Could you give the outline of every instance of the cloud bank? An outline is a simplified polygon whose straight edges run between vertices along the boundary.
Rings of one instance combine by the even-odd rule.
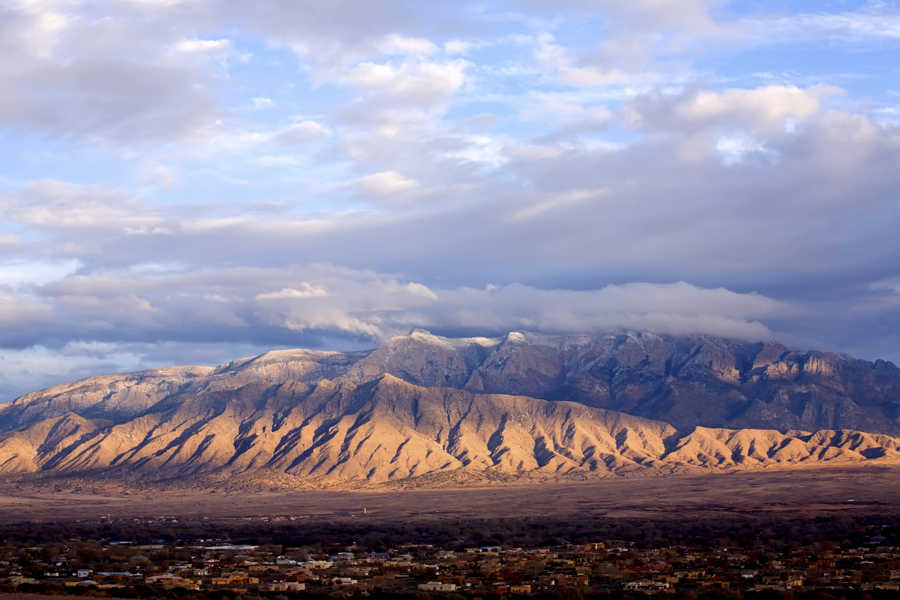
[[[0,153],[0,399],[74,376],[183,362],[208,363],[281,346],[360,348],[417,326],[452,334],[494,334],[516,329],[574,332],[620,327],[765,339],[900,361],[900,248],[895,239],[900,220],[900,92],[895,87],[898,12],[886,3],[852,3],[813,13],[781,6],[700,0],[679,3],[554,1],[418,4],[391,0],[330,3],[275,0],[257,5],[216,0],[108,3],[22,0],[0,7]]]

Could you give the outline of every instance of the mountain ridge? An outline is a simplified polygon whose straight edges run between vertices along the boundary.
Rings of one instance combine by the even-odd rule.
[[[791,429],[846,428],[900,434],[900,369],[886,360],[864,361],[844,355],[813,351],[797,352],[774,342],[743,342],[708,336],[661,336],[646,332],[559,336],[514,332],[498,338],[446,338],[415,329],[409,336],[396,336],[372,351],[340,352],[298,349],[274,351],[213,367],[170,367],[167,371],[184,369],[184,378],[159,370],[82,380],[87,383],[105,378],[154,377],[188,384],[190,377],[234,373],[237,378],[290,379],[312,384],[322,378],[364,381],[386,372],[420,385],[453,387],[477,392],[520,394],[552,400],[565,399],[670,422],[680,429],[697,425],[718,427]],[[31,400],[37,406],[80,383],[75,382],[22,396],[11,404],[21,413]],[[17,411],[1,411],[0,431],[5,425]],[[12,422],[22,425],[28,418]]]
[[[418,329],[372,350],[347,353],[299,349],[275,351],[213,367],[178,367],[90,378],[27,394],[0,408],[0,474],[117,474],[151,479],[276,474],[302,485],[377,484],[456,473],[477,478],[488,472],[507,477],[630,476],[657,473],[896,463],[900,460],[900,372],[895,365],[818,352],[797,353],[775,343],[751,343],[704,336],[662,336],[645,332],[560,336],[513,332],[498,338],[446,338]]]

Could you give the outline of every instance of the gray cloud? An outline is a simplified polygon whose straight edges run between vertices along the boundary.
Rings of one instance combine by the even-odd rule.
[[[436,286],[526,283],[533,286],[598,288],[609,282],[686,280],[705,287],[723,285],[739,291],[759,290],[779,298],[813,293],[895,276],[900,262],[893,241],[897,218],[895,194],[900,144],[897,129],[846,113],[820,110],[789,132],[765,133],[761,141],[778,159],[724,164],[714,136],[705,137],[686,155],[683,136],[654,137],[620,150],[573,148],[538,156],[516,154],[516,141],[503,145],[504,165],[487,173],[447,156],[440,137],[373,139],[385,158],[375,163],[377,172],[396,172],[439,189],[386,212],[356,212],[328,215],[204,214],[203,208],[175,207],[164,210],[142,206],[116,192],[46,183],[31,188],[12,213],[53,239],[46,250],[61,258],[79,258],[88,271],[144,263],[187,263],[189,268],[211,264],[282,267],[296,261],[329,262],[355,268],[391,272]],[[43,223],[36,221],[38,205],[52,206],[60,218]],[[100,224],[87,238],[65,226]],[[44,197],[56,185],[54,200]]]
[[[175,362],[213,362],[273,346],[364,346],[417,326],[448,333],[499,333],[513,328],[565,331],[626,327],[759,338],[776,334],[791,343],[898,358],[900,312],[895,283],[899,273],[900,128],[870,118],[835,86],[791,84],[731,89],[692,73],[693,38],[737,46],[759,44],[752,21],[718,22],[720,3],[701,0],[664,7],[657,2],[542,2],[456,10],[410,2],[294,2],[199,2],[68,3],[21,3],[0,8],[0,73],[7,85],[0,101],[0,128],[80,143],[98,141],[117,150],[137,144],[155,149],[147,155],[127,149],[145,179],[139,186],[77,184],[47,179],[11,184],[0,204],[5,223],[0,231],[0,347],[11,348],[0,368],[11,391],[26,380],[11,373],[57,373],[52,377]],[[304,81],[299,96],[326,89],[323,110],[290,112],[277,90],[248,90],[267,110],[221,106],[232,63],[247,59],[244,39],[297,57],[277,79]],[[557,24],[559,15],[595,18],[609,26],[600,40],[577,46]],[[780,26],[778,39],[802,37],[795,27],[837,29],[836,23],[806,18]],[[211,174],[234,182],[227,199],[191,183]],[[479,47],[517,55],[507,63],[479,64]],[[871,21],[845,21],[842,28],[873,36]],[[500,37],[501,23],[521,23],[515,35]]]
[[[333,336],[372,343],[415,327],[500,333],[512,329],[538,329],[569,332],[617,327],[647,328],[667,332],[699,331],[738,337],[761,338],[771,334],[759,320],[790,313],[789,306],[757,294],[739,294],[723,289],[704,289],[686,284],[629,284],[590,291],[546,290],[517,284],[482,288],[437,288],[389,275],[324,265],[306,267],[210,269],[183,271],[104,273],[77,275],[30,288],[30,293],[41,310],[17,326],[11,321],[4,332],[3,346],[20,340],[22,345],[47,343],[41,325],[50,325],[61,344],[83,339],[110,342],[146,342],[157,340],[180,342],[217,341],[256,343],[268,336],[270,343],[289,344],[300,339]],[[30,305],[20,296],[22,312]]]
[[[448,334],[501,334],[514,329],[535,329],[552,332],[581,332],[625,327],[673,333],[707,333],[747,339],[769,339],[773,335],[763,320],[791,315],[796,308],[758,294],[741,294],[722,289],[705,289],[686,284],[629,284],[590,291],[550,290],[516,284],[504,286],[437,288],[389,275],[324,265],[304,267],[167,270],[159,266],[89,275],[71,275],[63,279],[0,292],[0,314],[4,315],[0,346],[0,371],[5,379],[0,392],[19,393],[29,390],[28,382],[47,385],[73,377],[105,371],[144,368],[177,362],[212,363],[271,348],[291,346],[357,348],[374,346],[386,338],[420,326]]]
[[[15,131],[36,131],[52,136],[64,136],[117,143],[150,140],[163,141],[194,136],[213,126],[218,112],[213,89],[215,82],[203,60],[185,60],[174,48],[187,28],[158,27],[159,23],[148,17],[142,20],[126,15],[97,19],[75,12],[65,3],[23,3],[0,7],[0,75],[4,82],[4,93],[0,99],[0,126]]]

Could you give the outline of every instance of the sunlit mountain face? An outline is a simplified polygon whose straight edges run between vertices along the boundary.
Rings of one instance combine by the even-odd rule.
[[[312,485],[371,485],[402,481],[424,485],[501,479],[511,481],[834,466],[889,465],[900,464],[899,369],[884,361],[873,363],[820,352],[794,353],[777,344],[748,343],[707,336],[672,337],[640,332],[561,336],[514,332],[500,338],[444,338],[418,329],[370,351],[345,353],[302,350],[277,351],[212,367],[178,367],[88,379],[25,395],[0,412],[0,470],[5,473],[113,477],[129,481],[183,481],[236,476],[302,487]]]

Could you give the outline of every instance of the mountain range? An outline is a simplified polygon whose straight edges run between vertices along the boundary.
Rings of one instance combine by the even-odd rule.
[[[195,477],[277,477],[291,485],[360,485],[386,482],[608,476],[739,469],[793,468],[826,465],[900,464],[900,369],[888,361],[870,362],[832,353],[792,351],[777,343],[754,343],[707,336],[669,336],[637,331],[557,336],[515,331],[498,338],[446,338],[419,329],[368,352],[280,350],[214,367],[189,366],[95,377],[27,394],[0,406],[0,474],[139,478],[146,481]]]

